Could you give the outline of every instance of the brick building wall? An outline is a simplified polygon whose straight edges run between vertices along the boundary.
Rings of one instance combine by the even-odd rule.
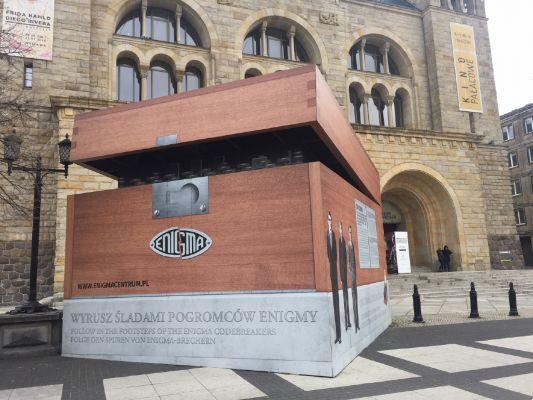
[[[301,66],[298,62],[242,54],[242,43],[249,30],[264,20],[282,22],[293,26],[313,61],[318,64],[341,105],[348,107],[350,85],[361,85],[368,94],[377,85],[390,95],[401,89],[408,94],[408,126],[404,129],[361,126],[354,126],[354,134],[358,134],[380,172],[385,196],[398,190],[423,197],[429,211],[426,220],[431,230],[426,238],[427,256],[434,262],[436,247],[448,240],[456,244],[456,268],[468,270],[502,267],[497,255],[501,248],[512,248],[516,263],[512,267],[520,267],[521,259],[508,191],[508,172],[503,163],[498,113],[487,24],[482,0],[472,0],[475,14],[442,8],[440,0],[397,1],[353,0],[167,0],[157,3],[173,11],[178,4],[202,37],[205,48],[114,35],[118,22],[130,11],[144,3],[131,0],[55,0],[54,59],[50,62],[34,60],[34,87],[31,94],[40,119],[31,126],[20,127],[27,147],[46,146],[51,153],[58,140],[72,131],[73,118],[78,113],[111,106],[116,102],[116,58],[125,54],[135,60],[141,72],[146,71],[153,59],[167,60],[178,77],[192,61],[203,69],[207,86],[241,79],[250,67],[265,73]],[[54,290],[61,291],[63,278],[66,195],[116,187],[114,181],[74,166],[68,180],[57,177],[47,185],[41,265],[42,296],[51,294],[50,274],[55,275]],[[26,291],[29,241],[32,221],[0,205],[0,294],[2,303],[16,303]],[[472,25],[475,30],[484,112],[472,115],[459,111],[451,45],[450,21]],[[366,36],[389,42],[394,56],[407,72],[399,76],[349,70],[347,60],[350,47]],[[417,174],[423,174],[436,188],[416,188]],[[51,154],[49,162],[57,166],[57,155]],[[431,197],[432,193],[445,198],[442,203]],[[31,207],[31,195],[23,200]]]

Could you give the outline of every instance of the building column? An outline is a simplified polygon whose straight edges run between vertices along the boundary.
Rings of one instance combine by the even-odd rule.
[[[147,33],[146,24],[147,4],[147,0],[142,0],[142,4],[141,23],[141,37],[146,37],[146,31]]]
[[[295,34],[296,28],[292,25],[287,35],[289,39],[289,60],[294,61],[296,61],[295,46]]]
[[[364,71],[366,70],[365,59],[365,54],[366,38],[363,38],[361,42],[360,59],[360,66],[362,71]]]
[[[176,83],[177,86],[176,91],[177,93],[181,93],[185,92],[183,81],[185,75],[185,71],[181,70],[177,70],[175,71]]]
[[[175,25],[175,35],[176,43],[180,43],[181,37],[181,19],[183,10],[181,5],[177,4],[176,6],[175,15],[175,20],[176,18]]]
[[[148,75],[150,67],[147,65],[142,65],[140,66],[141,84],[141,100],[144,100],[148,98],[147,87]]]
[[[268,57],[267,40],[266,32],[267,28],[267,21],[263,21],[261,27],[261,46],[262,56],[267,57]]]
[[[390,44],[389,42],[385,42],[381,48],[381,50],[380,48],[383,57],[384,63],[384,69],[385,74],[390,74],[389,61],[389,56]]]
[[[446,0],[448,8],[448,9],[453,10],[454,10],[453,4],[452,4],[451,0]]]
[[[386,103],[387,111],[387,115],[388,119],[387,124],[388,127],[393,127],[395,126],[394,119],[394,96],[387,96]]]
[[[371,94],[366,93],[364,94],[363,95],[363,109],[364,125],[370,125],[369,108],[368,103],[371,99]]]

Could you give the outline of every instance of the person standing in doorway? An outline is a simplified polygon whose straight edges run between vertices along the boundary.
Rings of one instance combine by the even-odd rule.
[[[443,254],[444,269],[445,271],[450,272],[451,256],[453,253],[449,248],[446,244],[442,252]]]
[[[339,226],[339,232],[340,236],[339,241],[339,258],[341,279],[342,283],[343,297],[344,308],[345,324],[345,329],[347,330],[351,327],[349,306],[348,285],[347,257],[347,250],[345,240],[343,236],[343,232],[342,221]]]
[[[341,343],[341,331],[340,318],[338,284],[337,259],[337,247],[335,234],[332,228],[332,217],[330,212],[328,212],[328,221],[327,244],[328,255],[330,270],[330,275],[332,290],[336,336],[335,343]]]
[[[437,251],[438,260],[439,264],[439,272],[442,272],[444,269],[444,258],[443,251],[439,246],[439,248]]]
[[[358,303],[357,283],[356,270],[356,266],[355,253],[354,246],[352,238],[352,228],[353,227],[349,226],[349,233],[348,256],[348,261],[349,265],[350,275],[352,286],[352,296],[354,317],[355,331],[360,330],[359,322]]]

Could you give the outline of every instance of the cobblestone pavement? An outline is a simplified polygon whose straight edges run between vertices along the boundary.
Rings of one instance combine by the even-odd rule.
[[[533,319],[518,319],[509,321],[484,321],[474,324],[427,326],[419,328],[390,328],[354,361],[335,379],[231,370],[62,358],[58,356],[0,360],[0,400],[105,400],[126,400],[133,399],[156,400],[241,400],[248,399],[283,400],[325,400],[377,399],[382,400],[462,399],[530,400],[533,396]]]
[[[425,325],[433,325],[452,324],[472,322],[478,322],[479,320],[474,320],[469,318],[470,310],[470,302],[469,297],[460,297],[436,299],[432,298],[428,299],[421,298],[422,312],[425,321]],[[488,297],[478,296],[478,307],[481,320],[502,320],[513,319],[509,317],[509,300],[507,296],[503,297]],[[394,326],[421,326],[412,323],[413,315],[413,302],[411,297],[403,297],[399,298],[392,298],[390,301],[393,317]],[[533,297],[529,296],[517,296],[517,300],[519,312],[522,318],[533,318]]]

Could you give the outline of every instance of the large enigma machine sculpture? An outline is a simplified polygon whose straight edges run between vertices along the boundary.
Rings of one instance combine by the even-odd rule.
[[[79,115],[75,121],[72,156],[74,162],[118,180],[119,189],[68,196],[63,351],[65,356],[234,368],[328,376],[335,376],[390,324],[391,318],[388,305],[378,172],[363,149],[319,71],[314,65],[176,95]]]

